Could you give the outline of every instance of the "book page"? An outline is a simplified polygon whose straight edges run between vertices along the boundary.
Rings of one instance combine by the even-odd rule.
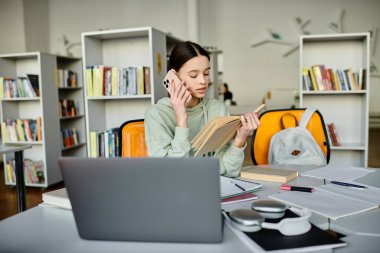
[[[225,145],[236,133],[236,132],[240,125],[240,121],[233,121],[220,127],[215,130],[213,129],[198,148],[194,156],[196,157],[203,154],[221,147]]]
[[[198,148],[205,140],[211,134],[220,127],[226,124],[228,124],[237,120],[241,120],[239,116],[227,116],[223,117],[219,117],[215,118],[207,123],[193,139],[191,142],[193,147]]]
[[[314,192],[310,193],[306,192],[291,191],[283,192],[269,196],[269,198],[275,199],[286,203],[293,206],[307,208],[313,212],[326,217],[330,218],[334,220],[344,217],[367,211],[373,209],[378,208],[378,204],[371,203],[363,201],[359,199],[355,199],[347,196],[324,190],[317,187]]]

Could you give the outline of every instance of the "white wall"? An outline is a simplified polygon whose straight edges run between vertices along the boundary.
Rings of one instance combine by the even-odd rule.
[[[0,48],[0,54],[6,54],[10,53],[23,52],[26,50],[25,39],[24,23],[23,4],[23,0],[0,0]]]
[[[58,0],[50,0],[50,44],[52,53],[65,54],[65,48],[62,41],[62,36],[66,35],[71,43],[81,41],[81,32],[96,31],[102,29],[114,29],[138,27],[152,26],[164,32],[170,32],[180,38],[187,38],[187,14],[186,10],[187,6],[187,1],[163,0],[158,1],[150,0],[110,0],[106,1],[102,0],[68,0],[64,1]],[[81,50],[80,46],[75,46],[72,51],[76,55],[81,55]]]
[[[268,35],[267,29],[270,28],[280,34],[285,39],[298,42],[298,34],[294,24],[294,18],[299,17],[312,20],[307,29],[314,34],[323,33],[333,33],[327,24],[335,18],[341,9],[345,9],[344,23],[344,32],[365,32],[374,27],[380,27],[380,0],[331,0],[327,1],[301,0],[269,0],[263,1],[241,0],[237,1],[221,0],[201,1],[201,43],[208,45],[214,45],[223,50],[224,54],[224,80],[229,83],[238,104],[258,104],[267,91],[272,91],[272,99],[269,103],[273,106],[287,106],[292,102],[293,90],[298,90],[298,77],[299,55],[298,51],[285,58],[282,56],[289,47],[281,45],[268,44],[255,48],[250,48],[251,44],[264,38]],[[370,107],[372,111],[380,111],[380,102],[376,97],[380,95],[380,79],[371,79],[371,86]],[[377,43],[377,57],[380,58],[380,34]]]
[[[49,29],[49,0],[24,0],[24,22],[25,26],[26,46],[26,51],[35,51],[50,52],[49,41],[50,34]]]
[[[224,69],[223,78],[230,86],[239,105],[258,105],[267,91],[272,91],[272,98],[268,103],[273,107],[290,106],[293,102],[293,91],[298,90],[298,51],[286,58],[282,56],[287,50],[287,46],[268,45],[251,49],[250,44],[266,37],[268,27],[279,33],[285,39],[297,42],[299,33],[295,29],[294,18],[312,19],[307,29],[313,33],[332,33],[327,24],[334,19],[342,8],[346,10],[343,23],[345,32],[364,32],[373,27],[380,27],[380,0],[374,0],[265,0],[199,0],[199,37],[202,45],[216,46],[223,51]],[[82,32],[110,29],[150,26],[188,40],[190,30],[188,23],[188,1],[184,0],[63,0],[47,0],[49,26],[39,30],[49,29],[48,39],[41,37],[45,42],[44,47],[54,54],[67,54],[62,38],[65,34],[71,43],[80,43]],[[25,50],[25,37],[23,29],[22,0],[0,0],[0,34],[8,34],[0,39],[0,53],[6,53]],[[380,92],[380,78],[371,80],[370,111],[380,111],[380,101],[376,98]],[[71,48],[71,52],[76,56],[80,56],[82,48],[78,45]],[[378,36],[376,57],[380,60],[380,35]],[[30,35],[27,31],[27,41],[31,41]]]

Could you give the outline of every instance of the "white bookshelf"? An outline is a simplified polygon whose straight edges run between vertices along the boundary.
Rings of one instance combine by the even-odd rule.
[[[75,116],[64,116],[60,115],[60,129],[68,128],[77,130],[79,135],[78,138],[78,144],[68,147],[63,147],[63,144],[61,140],[61,152],[62,156],[86,156],[85,116],[84,101],[84,93],[82,73],[82,62],[81,58],[77,58],[62,56],[57,56],[57,69],[70,70],[77,74],[77,87],[62,87],[62,85],[57,84],[58,96],[60,100],[65,99],[69,99],[77,102],[79,107],[79,113]],[[55,80],[59,83],[61,81]]]
[[[87,66],[110,66],[120,68],[129,67],[146,66],[150,68],[150,72],[151,94],[122,96],[111,96],[89,97],[86,85],[85,86],[85,103],[86,135],[87,143],[90,143],[89,131],[103,131],[120,126],[125,121],[144,117],[145,110],[152,104],[166,95],[166,91],[161,83],[167,71],[167,57],[174,45],[180,41],[172,36],[151,27],[138,28],[102,31],[82,33],[83,71],[84,74]],[[87,145],[87,154],[90,155],[90,145]],[[84,76],[84,83],[87,82],[85,73]]]
[[[369,76],[370,44],[369,46],[370,38],[369,33],[359,33],[355,34],[337,34],[300,36],[300,64],[299,74],[300,80],[300,107],[316,107],[322,114],[324,118],[325,124],[334,123],[336,127],[339,138],[342,144],[341,146],[332,146],[330,141],[331,152],[330,165],[340,165],[367,166],[368,158],[368,140],[369,118],[369,93],[370,81]],[[356,72],[361,68],[366,69],[366,84],[365,89],[361,90],[335,91],[336,90],[320,91],[307,91],[303,90],[302,79],[302,67],[309,68],[314,65],[323,65],[329,68],[336,69],[346,69],[350,68]]]
[[[15,78],[29,74],[37,74],[39,77],[39,83],[40,97],[36,98],[13,98],[1,99],[0,103],[1,111],[1,123],[6,119],[35,119],[41,116],[42,130],[42,141],[29,141],[3,142],[5,144],[31,144],[32,148],[24,151],[24,158],[34,160],[42,160],[44,165],[43,173],[45,179],[43,183],[26,183],[27,186],[46,187],[57,182],[61,181],[61,173],[59,169],[57,159],[61,154],[61,150],[59,145],[60,139],[58,108],[58,95],[54,76],[56,65],[56,56],[37,52],[0,55],[0,76],[4,77]],[[8,160],[14,159],[13,155],[8,154],[3,156],[4,165],[6,165]],[[14,185],[14,182],[9,182],[6,175],[6,169],[4,169],[6,185]]]

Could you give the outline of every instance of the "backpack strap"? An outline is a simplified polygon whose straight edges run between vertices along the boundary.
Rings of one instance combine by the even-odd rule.
[[[306,127],[313,114],[317,109],[315,108],[307,108],[304,112],[304,113],[299,123],[299,127],[307,128]]]

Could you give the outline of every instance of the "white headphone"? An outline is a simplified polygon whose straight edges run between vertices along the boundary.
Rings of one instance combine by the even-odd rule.
[[[290,218],[286,218],[277,223],[273,223],[265,222],[265,217],[257,211],[249,209],[238,209],[230,212],[227,217],[230,221],[231,225],[237,229],[246,232],[255,232],[261,230],[261,228],[272,229],[279,230],[282,234],[287,236],[298,235],[308,232],[311,228],[311,224],[309,223],[309,219],[312,213],[307,209],[301,209],[290,207],[289,210],[301,217]],[[266,212],[266,218],[272,214],[270,212]],[[278,212],[275,213],[275,218],[279,218],[278,216]]]

